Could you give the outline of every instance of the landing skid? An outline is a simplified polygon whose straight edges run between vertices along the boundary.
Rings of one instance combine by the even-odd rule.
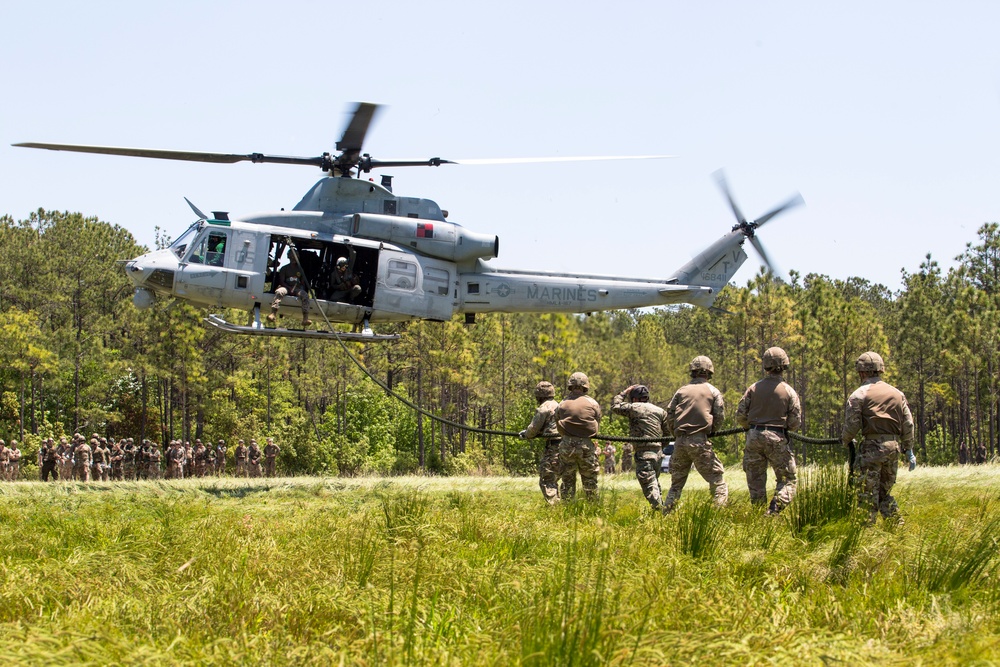
[[[372,333],[371,328],[359,333],[351,333],[331,331],[279,328],[272,328],[251,325],[243,326],[232,324],[217,315],[212,314],[203,319],[206,323],[225,332],[258,336],[322,339],[364,342],[383,342],[399,340],[400,334],[387,334],[379,335]]]

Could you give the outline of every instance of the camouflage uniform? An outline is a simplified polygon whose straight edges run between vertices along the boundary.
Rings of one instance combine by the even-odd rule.
[[[5,481],[7,478],[7,470],[9,463],[10,450],[6,446],[4,441],[0,439],[0,481]]]
[[[105,444],[98,440],[96,444],[93,448],[93,467],[94,473],[92,478],[96,481],[108,481],[110,477],[109,473],[110,465],[110,454]]]
[[[859,431],[863,435],[857,454],[860,473],[859,503],[870,507],[870,520],[874,521],[880,512],[884,518],[895,517],[899,507],[890,493],[897,476],[898,460],[901,453],[911,449],[914,429],[913,419],[906,399],[902,392],[880,379],[884,366],[881,357],[868,351],[858,359],[856,366],[859,371],[867,374],[861,386],[849,397],[845,410],[845,420],[841,438],[846,446]]]
[[[131,481],[137,478],[136,471],[136,457],[138,452],[133,443],[127,442],[124,449],[122,464],[123,468],[123,475],[125,480]]]
[[[167,479],[184,479],[185,449],[179,441],[173,441],[167,452],[167,471],[166,475]]]
[[[267,317],[268,321],[273,322],[283,299],[290,294],[299,298],[302,312],[303,324],[307,326],[312,322],[308,319],[309,307],[309,298],[304,281],[303,272],[294,259],[290,259],[289,263],[279,269],[275,276],[274,281],[279,286],[274,289],[275,296],[271,304],[271,313]]]
[[[227,453],[228,449],[224,440],[220,439],[215,449],[216,456],[215,463],[215,474],[219,476],[225,474]]]
[[[73,474],[75,479],[79,481],[88,482],[91,480],[91,467],[93,460],[93,452],[91,447],[85,441],[81,441],[74,451],[74,455]]]
[[[671,485],[665,503],[665,511],[670,511],[680,497],[692,465],[709,484],[711,492],[717,505],[724,505],[728,498],[728,488],[724,478],[724,468],[713,450],[711,442],[708,438],[716,423],[721,422],[724,416],[724,403],[720,391],[707,381],[712,372],[711,360],[706,357],[696,357],[691,364],[692,379],[690,383],[680,388],[672,398],[666,412],[668,427],[675,436],[675,446],[670,465]],[[706,365],[708,375],[698,375],[705,372]]]
[[[256,441],[252,440],[251,441],[248,451],[248,473],[250,477],[257,478],[261,477],[261,461],[262,453]]]
[[[520,436],[525,439],[542,438],[545,442],[539,464],[539,487],[547,503],[554,504],[559,500],[558,484],[560,472],[559,451],[562,440],[557,428],[555,413],[559,405],[554,399],[554,387],[549,382],[539,382],[535,389],[535,396],[539,404],[531,421],[525,430],[521,431]]]
[[[15,481],[19,479],[20,471],[20,465],[22,454],[21,450],[19,449],[17,441],[12,441],[9,450],[8,477],[7,477],[9,481]]]
[[[56,469],[57,455],[55,444],[52,438],[49,438],[43,445],[39,452],[40,460],[40,480],[46,483],[51,475],[55,482],[59,477]]]
[[[152,479],[162,479],[162,474],[161,463],[162,455],[160,447],[154,443],[151,443],[148,449],[146,466],[145,466],[147,478]]]
[[[351,270],[347,258],[342,257],[337,260],[335,271],[330,283],[330,291],[329,300],[341,302],[354,303],[361,294],[362,290],[357,277]],[[351,248],[352,260],[356,253]]]
[[[603,450],[604,460],[604,470],[605,474],[614,474],[616,471],[616,462],[615,458],[617,450],[612,443],[608,442]]]
[[[193,453],[194,463],[194,476],[204,478],[207,464],[207,449],[199,439],[195,445]]]
[[[124,450],[120,441],[113,445],[109,453],[111,469],[110,474],[111,479],[115,481],[119,481],[123,480],[123,470]]]
[[[248,473],[248,465],[247,461],[248,457],[248,449],[242,440],[239,440],[238,444],[234,451],[235,465],[235,475],[238,477],[247,477]]]
[[[664,438],[669,431],[666,411],[648,401],[648,389],[645,393],[646,400],[633,400],[629,402],[631,391],[639,387],[629,387],[615,396],[612,403],[612,413],[628,417],[629,421],[629,436],[639,438]],[[655,511],[661,508],[661,490],[658,479],[661,469],[660,464],[662,457],[660,442],[626,443],[629,449],[634,448],[634,458],[636,477],[644,496]],[[625,449],[623,448],[622,468],[625,472]]]
[[[600,404],[585,393],[589,390],[589,380],[584,373],[573,373],[570,377],[568,385],[569,396],[559,404],[556,411],[557,430],[564,437],[559,448],[559,458],[561,469],[561,497],[566,500],[571,499],[575,494],[577,470],[579,472],[586,497],[590,500],[596,500],[600,466],[591,438],[598,433],[601,415]]]
[[[776,484],[775,492],[767,511],[772,514],[779,512],[791,502],[796,492],[797,469],[793,450],[787,432],[797,430],[801,421],[801,407],[798,395],[791,386],[782,380],[782,372],[788,368],[788,357],[781,348],[769,348],[764,355],[764,370],[769,375],[747,388],[737,408],[736,422],[743,428],[748,428],[742,466],[746,474],[751,501],[755,506],[767,502],[766,488],[768,464],[774,469]]]
[[[276,466],[276,458],[280,452],[280,448],[273,442],[273,438],[268,438],[267,443],[263,451],[265,464],[264,466],[264,470],[266,477],[272,478],[275,476]]]
[[[58,478],[64,481],[70,481],[72,477],[73,466],[72,461],[72,448],[65,438],[61,438],[60,445],[56,448],[57,458]]]

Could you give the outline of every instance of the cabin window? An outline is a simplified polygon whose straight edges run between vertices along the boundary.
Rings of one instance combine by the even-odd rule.
[[[479,283],[468,283],[467,288],[467,294],[479,294],[479,290],[480,288]]]
[[[449,291],[449,271],[437,268],[426,268],[424,272],[424,290],[428,293],[438,295],[447,296]]]
[[[417,266],[413,263],[400,260],[390,260],[388,263],[388,269],[386,282],[388,287],[396,289],[413,291],[416,288]]]

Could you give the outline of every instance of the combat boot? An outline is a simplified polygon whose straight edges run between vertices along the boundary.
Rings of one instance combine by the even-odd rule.
[[[266,320],[272,323],[276,321],[276,316],[278,312],[278,308],[272,306],[271,313],[267,315]]]
[[[309,317],[305,316],[304,316],[302,321],[302,325],[303,327],[307,327],[311,325],[313,321],[307,318]]]

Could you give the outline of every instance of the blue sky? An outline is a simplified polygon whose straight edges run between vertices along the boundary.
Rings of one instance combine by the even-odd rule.
[[[10,147],[11,142],[34,141],[311,156],[333,148],[354,100],[386,104],[365,145],[375,157],[451,158],[673,153],[677,159],[635,162],[393,169],[396,193],[435,199],[457,223],[502,238],[497,266],[663,278],[730,227],[733,219],[710,174],[723,167],[744,213],[753,218],[799,190],[808,205],[775,219],[759,234],[779,269],[872,279],[896,290],[902,269],[915,271],[928,251],[947,267],[984,222],[998,220],[1000,88],[1000,4],[913,2],[502,2],[50,2],[0,3],[0,211],[21,219],[37,208],[79,211],[121,225],[150,245],[156,225],[176,236],[192,219],[184,195],[204,210],[252,212],[293,206],[322,173],[311,168],[270,165],[209,165],[39,151]],[[741,284],[751,278],[758,263],[752,257],[736,277]]]

